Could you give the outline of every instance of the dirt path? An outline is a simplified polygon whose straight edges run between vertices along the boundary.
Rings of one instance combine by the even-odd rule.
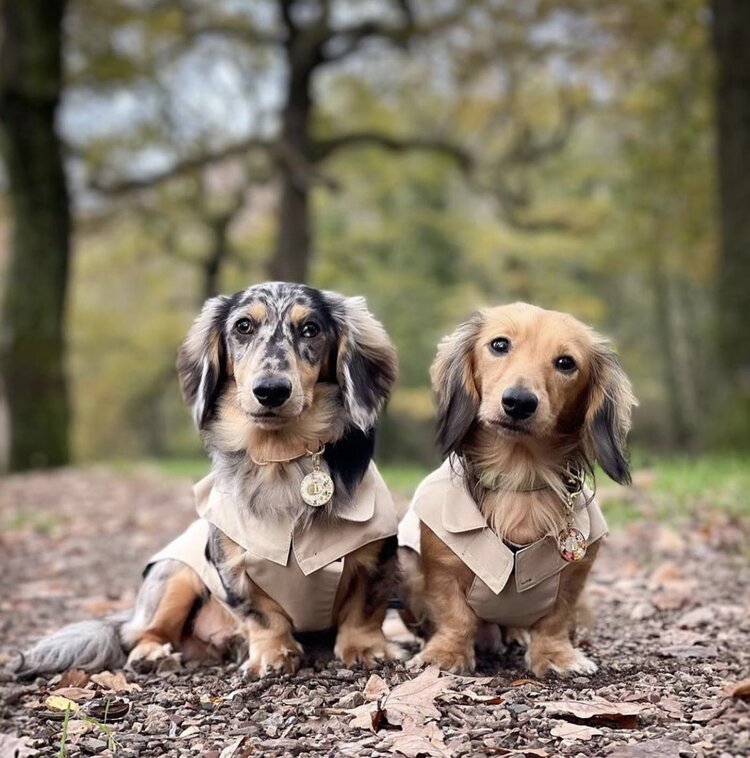
[[[312,641],[305,667],[297,676],[255,682],[242,680],[235,664],[209,668],[181,668],[175,659],[152,672],[126,672],[127,684],[141,687],[109,694],[105,685],[82,681],[69,693],[83,708],[68,725],[67,755],[110,755],[107,733],[79,717],[84,713],[103,721],[105,706],[118,756],[358,756],[384,755],[503,756],[750,756],[750,701],[726,696],[727,685],[750,676],[750,527],[715,516],[711,522],[697,522],[675,531],[642,520],[611,537],[597,565],[590,593],[598,616],[598,626],[581,641],[601,667],[598,675],[567,680],[534,681],[523,668],[521,651],[514,646],[498,659],[482,660],[478,679],[441,679],[416,689],[384,692],[414,677],[399,664],[385,665],[365,690],[369,673],[344,669],[325,654],[325,641]],[[130,475],[91,470],[32,475],[0,480],[0,666],[12,659],[12,650],[65,622],[102,614],[131,604],[144,560],[191,519],[190,483],[143,472]],[[14,755],[10,733],[27,738],[18,755],[57,756],[61,744],[62,714],[44,705],[49,692],[61,686],[59,680],[15,683],[6,678],[0,685],[0,758]],[[361,706],[366,724],[376,723],[377,731],[352,725],[349,710]],[[599,718],[580,710],[580,703],[598,703]]]

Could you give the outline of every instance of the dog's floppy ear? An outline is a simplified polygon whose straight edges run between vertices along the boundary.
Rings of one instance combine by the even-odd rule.
[[[627,446],[627,435],[630,428],[632,407],[637,404],[630,382],[623,370],[618,357],[609,341],[597,336],[593,361],[587,408],[584,423],[585,438],[590,455],[597,460],[607,475],[619,484],[629,484],[631,480]]]
[[[339,336],[335,370],[337,382],[341,388],[344,407],[353,425],[365,432],[374,426],[381,411],[389,396],[398,372],[396,351],[383,326],[368,310],[365,299],[361,297],[344,297],[336,293],[325,292]]]
[[[451,453],[457,451],[476,418],[480,400],[474,379],[472,352],[483,322],[482,314],[477,312],[464,322],[451,334],[443,338],[439,344],[436,358],[432,365],[430,373],[437,404],[438,444],[444,458]]]
[[[177,371],[184,400],[192,409],[193,417],[199,429],[203,428],[213,408],[226,375],[226,352],[222,335],[224,324],[230,307],[231,297],[219,296],[207,300],[179,349],[177,359]]]

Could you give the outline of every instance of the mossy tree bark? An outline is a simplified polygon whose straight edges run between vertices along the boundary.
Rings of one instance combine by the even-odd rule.
[[[716,432],[719,443],[750,448],[750,340],[747,333],[750,320],[750,4],[745,0],[714,0],[714,40],[718,66],[717,79],[718,163],[720,199],[721,243],[718,284],[718,345],[721,371],[719,400],[720,404],[714,415],[720,425]]]
[[[9,425],[8,466],[11,470],[66,464],[69,459],[69,406],[65,370],[65,309],[70,253],[70,209],[61,142],[56,131],[56,119],[62,87],[62,29],[66,0],[4,0],[1,6],[2,38],[0,52],[0,142],[7,172],[13,226],[10,255],[0,321],[0,375],[7,405]]]

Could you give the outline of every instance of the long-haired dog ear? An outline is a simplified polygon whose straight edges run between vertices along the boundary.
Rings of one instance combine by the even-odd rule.
[[[364,297],[346,297],[327,291],[326,296],[339,332],[339,341],[336,359],[336,379],[341,388],[344,407],[352,423],[365,432],[374,426],[382,409],[389,397],[398,372],[398,367],[396,351],[382,324],[369,312]]]
[[[443,338],[439,344],[437,355],[432,365],[430,373],[437,404],[438,444],[443,457],[447,457],[450,453],[457,451],[476,418],[480,400],[474,379],[472,352],[483,322],[482,314],[477,312],[466,321],[459,325],[453,333]]]
[[[219,296],[207,300],[179,349],[177,357],[177,371],[184,400],[191,407],[194,420],[199,429],[203,428],[211,413],[226,375],[226,352],[223,341],[222,332],[231,302],[231,297]]]
[[[631,479],[627,445],[627,435],[630,429],[632,408],[637,404],[631,385],[610,342],[598,336],[594,357],[587,409],[584,422],[585,438],[589,455],[597,460],[607,475],[619,484],[629,484]]]

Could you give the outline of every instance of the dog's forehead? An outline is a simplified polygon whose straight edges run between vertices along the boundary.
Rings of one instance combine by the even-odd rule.
[[[584,345],[590,342],[590,329],[570,314],[541,308],[524,303],[516,303],[491,309],[485,312],[485,327],[482,334],[491,337],[508,337],[537,343],[548,342],[575,345]]]
[[[290,318],[297,318],[315,309],[319,296],[318,291],[304,285],[279,282],[251,286],[241,293],[237,307],[250,312],[255,311],[254,315],[258,320],[268,322],[276,322]]]

